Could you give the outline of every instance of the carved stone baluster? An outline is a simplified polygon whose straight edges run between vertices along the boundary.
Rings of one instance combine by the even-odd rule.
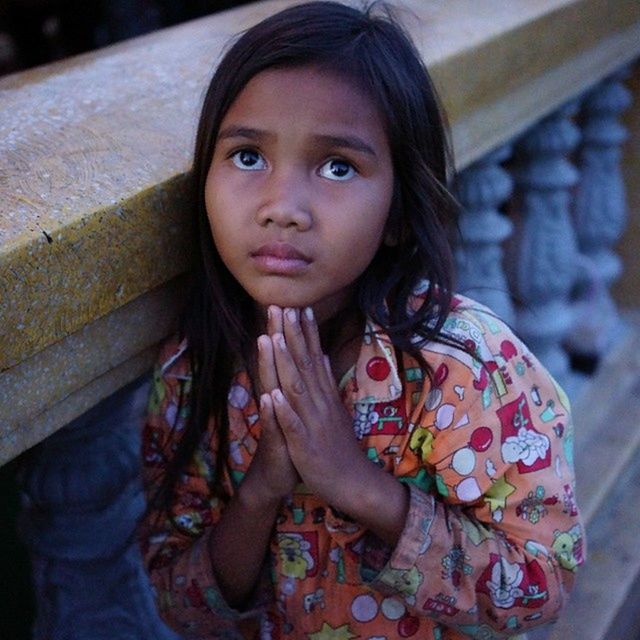
[[[580,181],[577,188],[574,211],[575,227],[582,260],[580,283],[575,294],[576,321],[575,332],[568,344],[572,352],[595,357],[603,354],[620,329],[621,321],[608,289],[621,273],[621,260],[612,250],[613,244],[621,237],[626,221],[625,193],[620,164],[622,144],[626,138],[626,131],[619,121],[619,115],[631,105],[631,94],[621,82],[625,75],[624,71],[600,83],[584,98],[579,119],[582,129],[582,142],[579,153]]]
[[[514,294],[517,298],[516,329],[560,383],[567,387],[573,387],[574,379],[570,372],[568,357],[562,347],[562,342],[572,326],[573,318],[569,302],[569,296],[576,278],[578,253],[575,235],[570,216],[570,191],[578,178],[578,172],[567,158],[578,144],[580,132],[570,119],[577,109],[571,104],[561,109],[535,126],[516,143],[513,176],[516,184],[514,241],[509,246],[508,271]]]
[[[499,165],[511,154],[511,147],[505,146],[489,154],[460,173],[456,180],[456,192],[463,209],[459,221],[464,245],[456,250],[456,261],[458,272],[458,290],[488,306],[511,325],[514,321],[514,312],[503,267],[503,251],[500,243],[511,234],[512,224],[509,219],[499,213],[498,207],[508,199],[513,189],[512,177]]]
[[[21,472],[24,505],[21,517],[21,531],[31,553],[38,612],[33,636],[35,640],[62,638],[66,640],[104,639],[177,640],[177,636],[159,619],[134,535],[136,524],[145,507],[140,478],[139,421],[145,410],[148,385],[136,384],[125,389],[104,401],[38,446]]]

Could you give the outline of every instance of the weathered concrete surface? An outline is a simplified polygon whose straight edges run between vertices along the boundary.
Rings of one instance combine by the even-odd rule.
[[[270,0],[206,18],[56,64],[1,79],[0,85],[0,391],[22,371],[39,371],[49,356],[44,351],[57,343],[61,353],[73,335],[173,278],[187,268],[190,238],[185,191],[197,112],[206,83],[229,36],[296,0]],[[465,166],[640,52],[640,4],[635,0],[537,0],[484,0],[481,10],[473,0],[403,0],[398,14],[410,30],[442,93],[450,118],[459,166]],[[74,390],[46,393],[46,405],[36,403],[40,417],[98,379],[88,372]],[[34,417],[34,402],[23,408],[12,406],[0,418],[26,430]],[[100,345],[109,339],[109,333],[93,340],[85,356],[86,371],[96,371],[95,362],[105,359]],[[11,448],[0,444],[0,462],[16,454],[38,438],[15,439],[14,428]],[[42,376],[24,375],[19,386],[26,397],[41,392]],[[134,339],[109,366],[116,368],[136,357],[141,347]],[[130,320],[124,312],[119,331],[126,336]],[[47,432],[65,424],[54,420]],[[103,331],[113,332],[112,324],[102,323]]]

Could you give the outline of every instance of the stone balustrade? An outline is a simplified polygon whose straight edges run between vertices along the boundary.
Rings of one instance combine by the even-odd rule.
[[[19,475],[26,499],[20,528],[32,555],[39,612],[34,638],[70,638],[103,637],[168,639],[176,637],[158,619],[132,534],[143,505],[138,474],[138,421],[144,410],[145,374],[152,364],[158,343],[172,330],[188,263],[190,234],[186,192],[191,146],[200,98],[224,43],[230,36],[294,0],[268,0],[146,36],[90,54],[0,80],[0,433],[0,465],[39,443],[25,458]],[[486,303],[513,324],[563,384],[579,393],[565,348],[598,356],[614,339],[619,325],[608,289],[621,272],[612,245],[624,231],[624,198],[620,176],[620,148],[625,136],[618,117],[630,104],[624,81],[627,65],[640,55],[640,8],[635,0],[512,0],[485,0],[480,8],[471,0],[404,0],[396,2],[441,92],[449,116],[458,172],[456,191],[464,210],[460,225],[464,242],[456,249],[461,290]]]

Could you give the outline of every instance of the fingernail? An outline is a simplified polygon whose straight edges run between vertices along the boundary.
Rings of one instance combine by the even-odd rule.
[[[273,398],[276,403],[280,404],[284,401],[284,397],[280,389],[275,389],[272,393]]]
[[[278,347],[281,351],[286,351],[286,345],[284,337],[282,334],[277,334],[275,339]]]
[[[262,394],[259,399],[259,401],[260,409],[262,410],[266,407],[265,396],[268,394]]]
[[[272,319],[273,314],[272,311],[271,307],[270,305],[267,309],[267,315],[268,319]]]
[[[311,307],[306,307],[304,310],[305,318],[306,316],[307,320],[312,321],[314,320],[314,316],[313,311]]]
[[[259,351],[262,351],[264,347],[264,341],[263,343],[264,338],[262,335],[258,337],[257,342],[257,346]]]
[[[294,309],[287,309],[285,313],[286,316],[288,321],[292,324],[293,324],[297,321],[296,313]]]

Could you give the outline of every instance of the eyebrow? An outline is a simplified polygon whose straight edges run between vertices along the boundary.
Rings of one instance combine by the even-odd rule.
[[[352,149],[352,150],[370,155],[377,159],[377,155],[373,148],[357,136],[352,136],[348,135],[344,136],[324,135],[315,135],[313,138],[314,142],[332,147]]]
[[[241,137],[242,138],[246,138],[254,140],[271,139],[275,138],[275,135],[264,130],[241,126],[232,125],[220,131],[218,135],[218,140]]]
[[[331,147],[351,149],[357,152],[364,153],[377,159],[377,155],[373,148],[358,136],[348,135],[339,135],[317,134],[312,137],[313,143]],[[220,131],[218,135],[218,141],[231,138],[244,138],[258,141],[276,138],[274,134],[264,130],[249,127],[232,125]]]

